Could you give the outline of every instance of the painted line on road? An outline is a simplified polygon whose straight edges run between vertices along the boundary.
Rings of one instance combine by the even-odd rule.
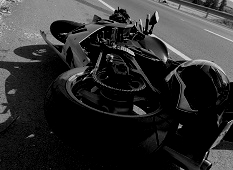
[[[187,57],[187,56],[176,49],[164,41],[155,35],[153,33],[151,36],[155,37],[162,41],[171,51],[175,53],[182,58],[186,60],[191,60],[191,58]],[[105,2],[101,0],[97,0],[107,7],[113,11],[114,11],[116,10]]]
[[[215,26],[221,29],[223,29],[229,32],[233,33],[233,31],[229,28],[227,28],[225,27],[212,22],[209,20],[203,19],[205,18],[200,18],[197,16],[193,16],[192,14],[188,13],[187,13],[184,11],[179,10],[176,8],[174,8],[170,6],[166,6],[157,2],[150,0],[146,0],[151,2],[152,2],[152,3],[160,5],[170,9],[179,13],[190,17],[203,22],[206,23],[211,24],[209,25]]]
[[[101,0],[97,0],[106,6],[113,11],[115,11],[115,9],[103,1]]]
[[[186,60],[191,60],[191,58],[190,58],[176,49],[164,41],[155,35],[153,33],[151,36],[155,37],[162,41],[169,49],[178,55],[182,58]]]
[[[213,32],[206,29],[203,29],[206,31],[213,34],[218,36],[229,41],[233,42],[233,40],[230,39],[225,37]]]

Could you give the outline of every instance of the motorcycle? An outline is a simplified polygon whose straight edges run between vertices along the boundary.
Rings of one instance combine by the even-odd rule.
[[[176,148],[176,142],[186,141],[178,133],[181,125],[175,116],[169,114],[172,110],[168,106],[169,91],[166,84],[163,80],[166,75],[185,60],[175,61],[169,57],[168,50],[165,44],[158,38],[152,34],[153,30],[159,19],[157,10],[151,17],[148,13],[144,27],[141,18],[138,23],[127,18],[125,22],[117,22],[111,19],[104,19],[96,15],[93,18],[92,22],[86,24],[72,21],[62,20],[54,21],[49,28],[53,36],[64,45],[58,46],[51,43],[47,38],[45,33],[41,31],[41,35],[45,41],[57,54],[64,62],[67,66],[69,70],[59,76],[49,87],[45,99],[45,115],[50,126],[56,135],[66,143],[82,151],[87,154],[94,155],[95,159],[106,162],[118,166],[126,166],[145,169],[145,167],[149,168],[154,164],[160,163],[161,158],[168,160],[174,165],[174,168],[181,168],[189,170],[206,170],[210,169],[212,164],[207,160],[209,151],[220,143],[232,125],[231,117],[225,118],[218,131],[215,139],[209,143],[209,148],[199,150],[201,154],[196,158],[191,152],[187,155]],[[114,12],[122,17],[121,8]],[[161,166],[164,166],[164,160]]]

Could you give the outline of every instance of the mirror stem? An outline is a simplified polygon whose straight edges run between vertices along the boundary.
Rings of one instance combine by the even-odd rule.
[[[148,34],[152,34],[153,33],[154,25],[156,24],[153,24],[150,29],[148,33]]]

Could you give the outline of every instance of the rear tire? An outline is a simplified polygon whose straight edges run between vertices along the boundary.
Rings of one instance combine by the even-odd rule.
[[[75,87],[75,83],[78,82],[79,77],[85,76],[89,74],[88,67],[84,67],[82,68],[76,68],[68,71],[62,74],[52,83],[47,92],[45,99],[45,115],[49,125],[55,134],[64,142],[74,148],[86,154],[91,155],[99,162],[103,162],[104,164],[120,166],[134,167],[136,168],[140,166],[144,167],[146,162],[148,163],[147,159],[151,160],[151,165],[157,164],[156,161],[160,162],[159,164],[165,165],[159,158],[161,156],[156,156],[157,158],[149,158],[148,155],[156,150],[154,146],[148,146],[148,142],[143,142],[148,139],[154,141],[155,124],[154,119],[156,113],[152,113],[141,116],[131,116],[113,115],[91,109],[92,108],[86,106],[79,102],[70,94],[69,85]]]
[[[85,67],[83,68],[75,68],[64,73],[57,78],[48,89],[45,99],[45,115],[49,125],[56,135],[66,143],[87,153],[90,153],[106,159],[110,157],[112,159],[120,159],[131,155],[132,147],[137,147],[137,144],[144,140],[153,133],[153,115],[151,114],[147,116],[137,117],[125,117],[102,113],[84,106],[76,100],[68,93],[67,84],[72,82],[75,75],[84,73],[89,67]]]

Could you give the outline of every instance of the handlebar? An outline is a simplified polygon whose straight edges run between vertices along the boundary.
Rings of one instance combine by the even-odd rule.
[[[145,27],[143,27],[142,21],[143,20],[139,19],[139,30],[146,35],[151,34],[152,34],[154,26],[158,21],[159,20],[159,16],[157,11],[155,11],[155,12],[150,18],[150,14],[147,14],[146,20],[145,23]],[[149,30],[149,25],[151,25],[151,27]]]

